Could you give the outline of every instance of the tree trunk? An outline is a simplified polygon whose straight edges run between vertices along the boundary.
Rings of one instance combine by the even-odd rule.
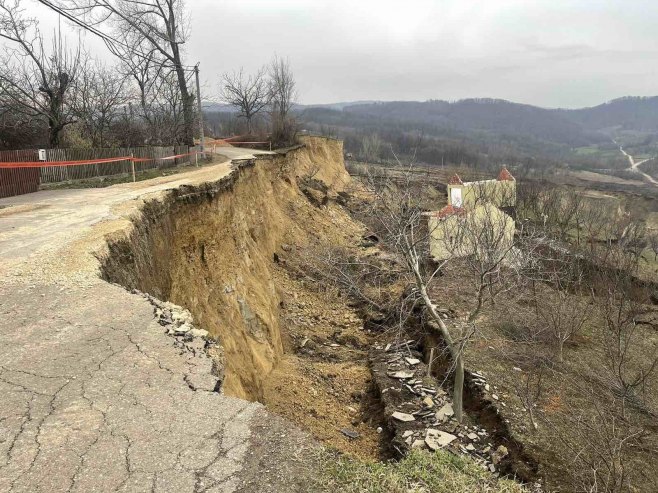
[[[462,356],[460,351],[455,361],[455,373],[453,395],[453,408],[456,420],[460,423],[462,422],[463,414],[463,399],[464,377],[464,366]]]
[[[478,316],[482,308],[484,300],[484,291],[485,287],[481,284],[478,291],[477,302],[476,308],[472,311],[468,318],[468,322],[473,322]]]
[[[461,423],[463,414],[463,397],[464,375],[464,366],[460,347],[452,338],[447,327],[436,310],[430,298],[424,285],[421,281],[418,286],[424,303],[432,318],[439,327],[441,334],[449,349],[453,360],[455,364],[455,373],[453,387],[453,409],[457,421]],[[415,271],[417,280],[421,279],[419,273]]]
[[[59,125],[50,122],[49,127],[49,146],[51,149],[55,149],[59,147],[60,143],[60,133],[62,129]]]
[[[184,121],[183,130],[183,144],[190,146],[194,146],[194,119],[193,98],[189,93],[184,70],[180,64],[177,64],[176,70],[181,96],[183,108],[183,117]]]

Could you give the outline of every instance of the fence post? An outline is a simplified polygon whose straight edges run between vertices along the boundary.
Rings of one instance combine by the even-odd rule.
[[[131,152],[130,154],[131,160],[130,158],[131,164],[132,174],[133,178],[133,182],[136,182],[135,164],[134,157],[134,152]]]
[[[430,377],[431,377],[432,367],[434,359],[434,354],[435,348],[431,348],[430,350],[430,354],[429,359],[427,370],[427,376]]]
[[[271,153],[272,149],[272,143],[270,140],[269,145],[269,150]]]
[[[195,157],[195,161],[196,167],[199,167],[198,157],[198,153],[195,149],[194,153]]]

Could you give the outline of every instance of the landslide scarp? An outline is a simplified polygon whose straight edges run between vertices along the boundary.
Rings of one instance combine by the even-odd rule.
[[[287,261],[310,244],[357,245],[363,230],[339,204],[340,195],[351,182],[344,167],[342,143],[329,138],[305,137],[301,146],[270,156],[234,163],[236,169],[222,181],[174,189],[163,199],[146,203],[129,234],[108,240],[108,254],[101,261],[103,278],[186,308],[192,313],[195,326],[207,330],[221,347],[225,377],[220,390],[229,395],[265,403],[268,408],[311,431],[317,437],[337,447],[367,457],[378,457],[381,439],[368,398],[371,381],[366,355],[371,336],[355,312],[342,300],[306,278],[298,269],[290,269]],[[350,429],[359,435],[357,442],[340,431]]]

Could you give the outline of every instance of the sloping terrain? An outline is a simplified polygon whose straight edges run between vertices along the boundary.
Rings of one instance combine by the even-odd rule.
[[[275,282],[271,266],[274,255],[291,245],[324,237],[328,229],[335,236],[347,236],[354,228],[347,217],[332,217],[311,204],[298,189],[298,180],[312,176],[338,191],[346,185],[348,176],[342,167],[342,145],[337,141],[319,143],[320,139],[307,139],[306,147],[258,161],[243,161],[234,173],[217,184],[193,191],[179,189],[164,203],[147,204],[130,238],[117,238],[110,246],[110,255],[104,260],[103,274],[106,279],[188,308],[199,325],[221,341],[226,362],[223,390],[228,394],[254,400],[263,399],[263,381],[282,357],[283,344],[279,315],[283,294]]]
[[[342,161],[342,143],[331,139],[305,138],[302,146],[265,157],[234,162],[234,170],[206,171],[198,182],[180,175],[174,188],[116,198],[131,186],[109,187],[103,196],[117,199],[95,217],[89,207],[79,215],[73,206],[64,222],[57,214],[33,217],[31,228],[53,229],[59,220],[64,231],[48,247],[35,239],[20,261],[4,258],[1,291],[5,322],[0,333],[0,386],[7,398],[0,401],[0,489],[10,491],[325,491],[347,481],[355,491],[409,489],[415,484],[468,484],[488,492],[499,483],[497,478],[445,450],[391,467],[377,460],[388,457],[390,415],[386,417],[368,365],[369,354],[392,336],[373,329],[344,295],[309,277],[299,257],[319,246],[332,245],[363,251],[365,229],[342,208],[350,182]],[[322,451],[310,435],[345,453],[346,458]],[[437,471],[430,479],[415,464],[424,463]],[[521,491],[520,485],[501,481],[501,491]],[[16,217],[41,212],[28,207],[12,211]],[[360,475],[371,468],[387,474],[370,479]],[[15,242],[25,232],[20,230],[8,240]],[[18,243],[12,254],[20,255]]]
[[[201,336],[169,337],[175,321],[158,318],[151,300],[99,279],[96,253],[104,251],[106,233],[120,235],[131,229],[131,214],[137,222],[144,200],[166,202],[166,197],[182,186],[187,194],[199,187],[207,189],[232,170],[224,163],[170,177],[94,190],[60,190],[2,200],[0,275],[0,391],[0,491],[17,492],[104,491],[306,491],[317,467],[314,460],[317,443],[298,428],[266,411],[263,406],[217,393],[218,366],[211,356],[211,344]]]
[[[225,394],[266,404],[269,409],[310,431],[313,436],[341,450],[368,459],[378,459],[385,448],[387,435],[377,431],[382,419],[372,401],[368,352],[376,335],[364,328],[362,318],[337,293],[329,292],[307,277],[294,260],[305,246],[330,244],[357,247],[364,230],[339,204],[339,194],[351,183],[342,161],[342,142],[321,138],[305,138],[301,147],[273,156],[239,162],[235,173],[211,188],[175,191],[168,201],[146,204],[130,236],[120,235],[110,241],[109,254],[103,258],[103,277],[115,283],[188,308],[195,324],[219,342],[218,366],[221,370],[221,391]]]

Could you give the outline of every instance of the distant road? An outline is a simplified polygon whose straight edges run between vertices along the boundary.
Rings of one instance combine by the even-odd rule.
[[[641,175],[648,181],[654,185],[658,186],[658,182],[651,176],[642,171],[639,167],[642,164],[653,159],[653,158],[646,159],[642,160],[636,162],[633,156],[632,156],[625,151],[622,146],[613,140],[616,145],[619,145],[619,149],[622,154],[628,158],[630,165],[629,170],[630,170]]]

